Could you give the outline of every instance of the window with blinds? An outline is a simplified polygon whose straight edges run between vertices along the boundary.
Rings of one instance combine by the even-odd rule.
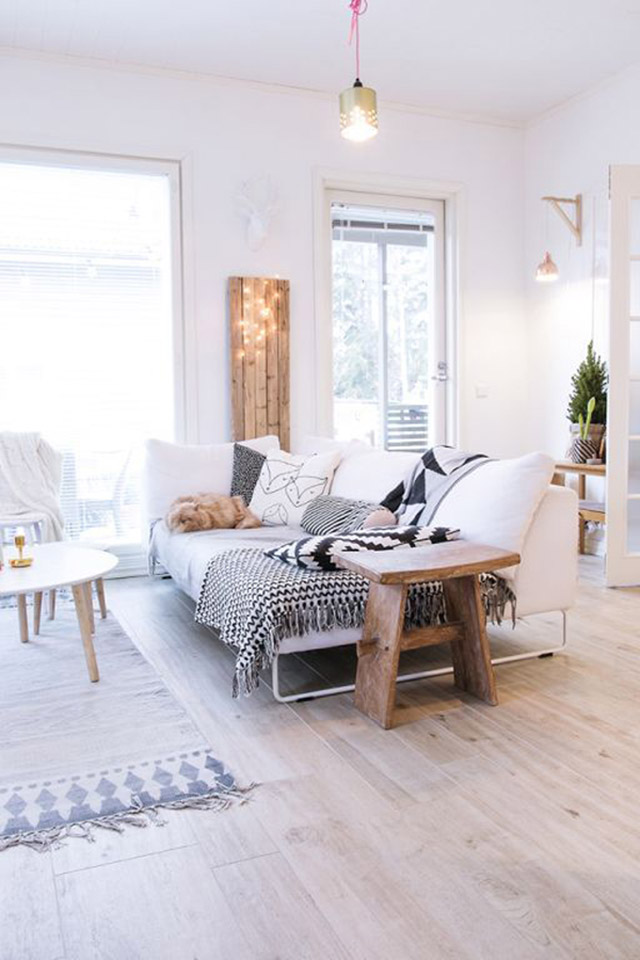
[[[0,430],[38,432],[63,454],[62,504],[67,538],[121,549],[141,544],[140,487],[141,445],[146,437],[174,438],[174,393],[171,174],[116,168],[51,165],[0,161]]]

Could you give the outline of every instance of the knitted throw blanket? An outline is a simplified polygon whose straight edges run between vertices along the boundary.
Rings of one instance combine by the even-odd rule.
[[[59,502],[60,492],[62,456],[36,433],[22,433],[0,432],[0,516],[14,519],[15,524],[29,523],[34,516],[43,517],[43,537],[45,541],[61,540],[63,536],[63,518]]]
[[[261,550],[245,548],[229,551],[212,558],[208,565],[195,613],[196,621],[217,630],[222,640],[237,652],[232,696],[249,695],[258,685],[260,671],[270,665],[283,639],[310,633],[363,626],[369,583],[363,576],[349,571],[321,572],[300,569],[265,556]],[[442,582],[433,581],[411,586],[408,593],[405,615],[405,630],[447,622]],[[493,574],[485,574],[479,578],[485,609],[492,622],[500,623],[508,604],[515,621],[515,595],[506,581]]]

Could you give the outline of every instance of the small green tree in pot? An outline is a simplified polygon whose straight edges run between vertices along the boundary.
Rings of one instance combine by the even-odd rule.
[[[572,443],[568,453],[572,459],[577,451],[573,450],[575,439],[581,439],[580,421],[585,421],[591,401],[593,398],[592,413],[584,440],[591,441],[595,448],[595,453],[591,452],[591,457],[597,457],[601,447],[606,425],[607,409],[608,374],[605,362],[595,353],[592,340],[587,346],[587,355],[572,377],[572,387],[567,412],[567,417],[571,424]],[[575,462],[584,462],[587,448],[583,448],[582,459]]]

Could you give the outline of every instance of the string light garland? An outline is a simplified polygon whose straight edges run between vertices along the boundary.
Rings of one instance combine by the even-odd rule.
[[[276,335],[278,331],[278,322],[271,307],[266,305],[268,290],[265,282],[261,297],[252,297],[248,289],[243,291],[243,319],[237,321],[237,325],[241,332],[242,347],[238,351],[238,356],[241,360],[245,357],[247,349],[254,348],[257,356],[259,357],[269,338]],[[273,300],[279,300],[280,296],[277,291],[272,294]],[[252,322],[251,317],[259,317],[258,322]]]
[[[349,37],[349,46],[355,44],[356,78],[353,85],[342,92],[339,100],[341,133],[344,138],[354,142],[363,142],[377,135],[378,131],[377,96],[374,89],[363,85],[360,79],[360,17],[368,10],[368,0],[351,0],[349,7],[351,11],[351,19]]]

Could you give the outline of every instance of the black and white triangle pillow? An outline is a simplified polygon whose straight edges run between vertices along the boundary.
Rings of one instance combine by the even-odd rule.
[[[382,551],[423,546],[429,543],[441,543],[459,538],[459,530],[445,527],[427,527],[405,526],[392,528],[379,528],[348,534],[340,534],[318,537],[306,537],[265,551],[265,555],[300,568],[318,571],[333,571],[339,569],[334,559],[340,554],[364,551]]]

